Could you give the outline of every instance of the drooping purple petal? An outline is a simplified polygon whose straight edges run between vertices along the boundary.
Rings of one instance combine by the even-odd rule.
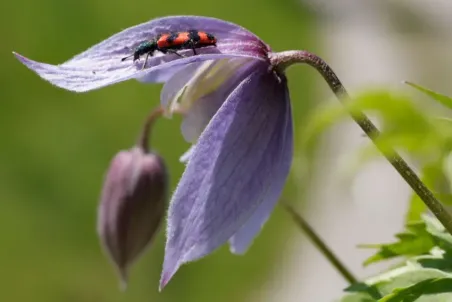
[[[194,62],[216,59],[238,57],[247,57],[259,60],[267,60],[268,47],[258,37],[238,25],[221,20],[212,18],[191,16],[175,16],[157,19],[126,29],[81,53],[63,64],[57,65],[51,65],[34,61],[15,53],[16,57],[24,64],[46,80],[59,87],[73,91],[82,92],[96,89],[133,78],[146,82],[162,82],[167,80],[187,64]],[[145,70],[141,70],[144,62],[144,58],[134,63],[130,60],[121,61],[122,58],[133,53],[135,47],[141,42],[154,38],[159,34],[174,31],[184,31],[190,29],[197,29],[212,33],[218,38],[217,47],[207,47],[197,51],[200,55],[193,56],[192,52],[188,50],[180,53],[185,56],[185,59],[173,54],[150,57],[147,63]]]
[[[293,156],[292,152],[293,150],[292,141],[293,133],[291,112],[290,107],[287,111],[286,124],[287,122],[285,134],[286,139],[283,144],[287,154],[283,156],[283,161],[279,168],[279,173],[282,177],[276,177],[272,185],[272,189],[270,191],[274,194],[268,194],[265,199],[252,216],[240,230],[229,240],[231,252],[235,254],[244,254],[251,244],[253,240],[258,234],[265,223],[268,219],[276,204],[283,188],[290,169]],[[181,162],[186,164],[189,160],[195,147],[191,146],[180,158]],[[196,115],[192,114],[194,123],[199,122],[202,118],[195,119]],[[287,101],[287,106],[290,106],[290,102],[288,92],[286,94]],[[183,123],[191,122],[190,119],[185,118]],[[209,119],[212,117],[212,114]]]
[[[274,74],[267,72],[267,66],[263,64],[256,67],[255,72],[242,81],[226,100],[207,126],[195,146],[185,171],[173,196],[169,211],[166,250],[160,288],[164,287],[180,266],[184,263],[198,259],[210,253],[226,242],[251,218],[253,214],[266,199],[266,195],[274,195],[277,188],[273,185],[277,177],[283,177],[280,166],[288,164],[286,156],[291,153],[287,149],[293,146],[286,141],[292,139],[287,122],[289,108],[287,104],[286,91],[286,83],[277,81]]]
[[[278,201],[282,191],[291,166],[293,155],[293,128],[289,96],[287,90],[286,95],[286,104],[288,107],[286,110],[286,123],[280,143],[282,147],[280,148],[286,152],[281,154],[280,164],[277,168],[275,176],[267,195],[265,196],[263,201],[252,216],[229,241],[231,252],[235,254],[244,254],[252,243],[254,239],[259,233],[264,224],[265,224]]]

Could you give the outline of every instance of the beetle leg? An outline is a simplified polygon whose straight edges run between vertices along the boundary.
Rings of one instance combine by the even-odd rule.
[[[177,50],[169,49],[165,51],[172,54],[175,54],[179,56],[180,57],[184,57],[178,53]]]
[[[150,54],[149,52],[146,56],[145,60],[141,69],[141,70],[145,70],[144,69],[147,63],[147,61],[150,55]]]

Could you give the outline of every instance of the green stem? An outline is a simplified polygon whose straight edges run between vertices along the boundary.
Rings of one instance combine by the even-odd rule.
[[[390,148],[383,149],[377,142],[377,138],[380,136],[380,132],[367,116],[363,112],[355,111],[350,113],[352,117],[355,121],[372,141],[380,151],[416,193],[448,231],[452,235],[452,218],[448,212],[427,187],[396,151]],[[345,104],[350,101],[349,95],[335,73],[328,64],[316,55],[306,51],[288,51],[269,55],[272,66],[277,70],[283,70],[289,66],[296,63],[305,63],[315,68],[322,76],[326,81],[338,99]]]
[[[304,232],[312,241],[314,244],[344,278],[346,280],[351,284],[357,283],[357,279],[353,275],[345,266],[334,254],[326,245],[323,241],[315,232],[303,218],[290,206],[284,203],[279,203],[291,216],[295,222]]]

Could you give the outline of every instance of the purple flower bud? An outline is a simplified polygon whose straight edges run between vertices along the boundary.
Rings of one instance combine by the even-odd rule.
[[[142,147],[134,147],[129,150],[120,152],[113,158],[106,176],[102,191],[101,201],[98,212],[98,233],[104,248],[117,268],[120,276],[123,290],[126,287],[129,267],[145,249],[151,241],[158,230],[164,215],[167,190],[167,177],[164,162],[157,154],[147,153]]]

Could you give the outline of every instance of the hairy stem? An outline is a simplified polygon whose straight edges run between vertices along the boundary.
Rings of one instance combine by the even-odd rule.
[[[387,149],[384,150],[376,141],[380,134],[379,130],[363,112],[355,112],[349,112],[354,120],[374,143],[380,151],[422,200],[448,231],[452,235],[452,218],[443,206],[409,166],[395,150]],[[350,97],[337,76],[328,64],[316,55],[306,51],[287,51],[279,53],[270,54],[270,60],[276,71],[282,71],[292,64],[299,63],[305,63],[315,68],[322,76],[326,81],[338,99],[345,104],[350,101]]]
[[[294,221],[302,230],[312,241],[313,243],[336,269],[344,278],[346,280],[351,284],[357,283],[357,280],[354,276],[345,266],[326,245],[323,241],[315,232],[303,218],[290,206],[284,203],[279,204],[290,214]]]

